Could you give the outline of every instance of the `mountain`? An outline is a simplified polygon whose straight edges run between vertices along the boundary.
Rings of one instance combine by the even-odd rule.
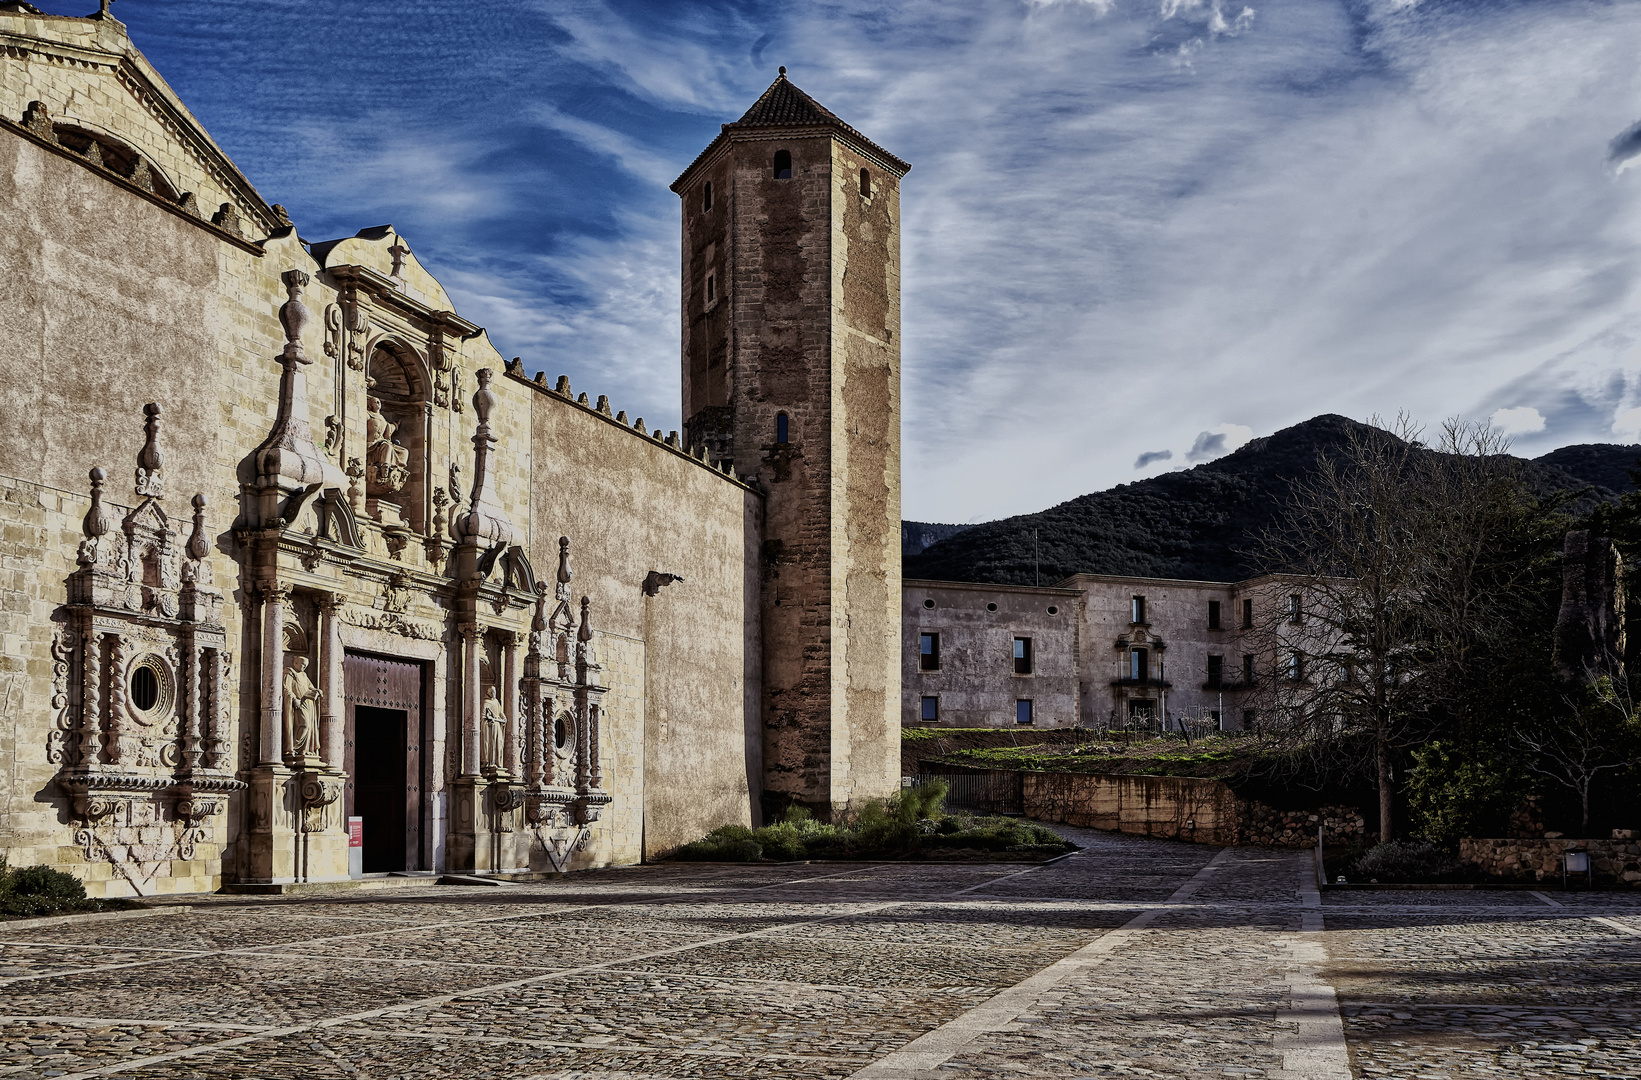
[[[903,521],[904,577],[1024,585],[1050,585],[1078,572],[1221,581],[1241,580],[1261,572],[1246,556],[1253,538],[1274,523],[1288,495],[1290,480],[1313,469],[1318,453],[1343,454],[1352,431],[1366,430],[1365,425],[1328,413],[1261,438],[1215,461],[1085,495],[1046,510],[967,527]],[[1632,488],[1625,470],[1635,464],[1641,446],[1587,444],[1564,448],[1526,462],[1527,480],[1540,493],[1591,487],[1584,501],[1606,500]]]

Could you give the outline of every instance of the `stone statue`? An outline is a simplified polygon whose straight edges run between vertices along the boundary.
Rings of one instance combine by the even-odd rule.
[[[308,657],[297,656],[286,671],[283,688],[285,736],[291,757],[302,759],[321,757],[319,710],[317,704],[321,694],[307,674]]]
[[[404,486],[409,474],[408,464],[409,450],[395,441],[398,425],[391,422],[382,414],[380,399],[373,395],[367,397],[366,436],[367,493],[373,495],[394,494]]]
[[[503,748],[505,744],[507,717],[498,696],[496,687],[490,686],[487,690],[482,710],[480,763],[483,770],[500,770],[503,766]]]

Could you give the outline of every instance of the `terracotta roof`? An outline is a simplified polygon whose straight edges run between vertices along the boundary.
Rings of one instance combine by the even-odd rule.
[[[818,126],[840,131],[902,173],[909,171],[911,166],[872,141],[820,104],[788,79],[783,66],[777,78],[737,122],[723,125],[720,134],[691,164],[673,184],[672,189],[677,192],[683,180],[727,135],[737,130],[762,127],[779,128]]]

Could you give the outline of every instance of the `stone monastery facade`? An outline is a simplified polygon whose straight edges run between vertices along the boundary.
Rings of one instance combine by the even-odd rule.
[[[364,872],[557,870],[634,862],[789,801],[830,813],[897,788],[900,681],[898,181],[909,168],[781,78],[681,175],[683,432],[662,432],[501,356],[390,225],[315,243],[241,174],[109,16],[54,18],[14,0],[0,5],[0,269],[8,286],[0,318],[0,734],[10,765],[0,786],[0,840],[13,864],[70,868],[99,896],[337,880],[349,876],[349,819],[360,819]]]

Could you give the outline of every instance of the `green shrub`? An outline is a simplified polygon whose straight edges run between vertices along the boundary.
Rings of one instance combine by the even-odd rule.
[[[1435,740],[1413,752],[1416,763],[1408,778],[1407,792],[1410,814],[1419,832],[1438,844],[1452,846],[1459,838],[1503,835],[1510,813],[1525,798],[1528,789],[1518,764],[1502,753],[1503,745],[1491,746],[1483,744],[1461,747]]]
[[[1377,844],[1347,867],[1348,880],[1359,882],[1374,880],[1383,883],[1445,883],[1468,880],[1476,876],[1475,867],[1458,862],[1439,846],[1429,841],[1404,840]]]
[[[4,856],[0,856],[0,917],[24,918],[109,910],[125,910],[142,906],[123,899],[105,900],[88,899],[82,882],[72,874],[42,865],[25,868],[9,867]]]
[[[7,869],[0,885],[0,894],[18,897],[37,897],[56,900],[82,900],[86,898],[83,882],[71,874],[42,865],[27,868]]]
[[[761,845],[749,835],[745,838],[719,838],[711,837],[685,845],[677,851],[676,858],[687,861],[754,862],[759,860],[763,853]]]

